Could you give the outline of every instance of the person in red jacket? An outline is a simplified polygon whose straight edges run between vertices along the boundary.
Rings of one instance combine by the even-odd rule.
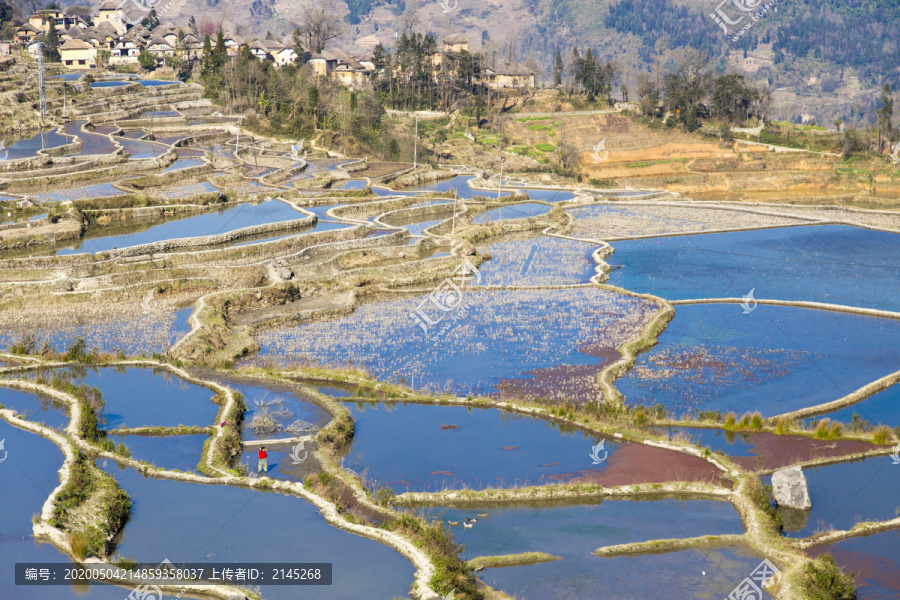
[[[268,468],[267,454],[266,447],[261,447],[258,453],[258,473],[261,475],[266,475]]]

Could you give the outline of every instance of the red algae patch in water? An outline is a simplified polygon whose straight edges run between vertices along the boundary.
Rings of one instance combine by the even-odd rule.
[[[855,440],[826,440],[814,439],[802,436],[778,435],[762,432],[745,434],[747,444],[754,456],[734,457],[734,462],[747,470],[768,469],[778,469],[795,463],[862,453],[879,449],[879,447],[866,442]]]
[[[711,483],[725,487],[731,487],[721,478],[722,472],[706,460],[671,450],[634,443],[625,442],[620,444],[616,450],[610,453],[607,460],[597,468],[580,470],[574,473],[547,477],[570,483],[591,483],[609,487],[628,485],[638,485],[682,481]]]

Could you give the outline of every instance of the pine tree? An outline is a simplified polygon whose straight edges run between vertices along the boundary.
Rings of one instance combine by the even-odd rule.
[[[302,34],[298,26],[294,31],[292,35],[292,48],[297,56],[295,60],[297,64],[304,64],[306,61],[306,52],[303,46]]]
[[[141,22],[142,26],[149,31],[151,31],[157,27],[158,27],[160,23],[155,9],[151,9],[147,16]]]
[[[553,86],[559,86],[562,81],[562,77],[564,66],[563,60],[559,51],[557,51],[553,71]]]
[[[58,49],[59,45],[59,36],[55,26],[55,22],[51,19],[48,32],[46,35],[43,51],[44,59],[50,62],[59,62],[61,59],[60,54]]]
[[[311,86],[308,93],[307,108],[313,119],[313,129],[318,129],[318,116],[319,94],[318,86]]]

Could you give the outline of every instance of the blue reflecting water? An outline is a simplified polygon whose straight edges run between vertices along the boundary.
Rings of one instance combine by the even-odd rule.
[[[64,460],[62,452],[51,442],[37,435],[15,428],[0,419],[0,440],[5,440],[6,459],[0,467],[0,489],[12,492],[0,494],[0,560],[4,574],[0,579],[0,598],[7,600],[69,600],[76,598],[91,600],[121,600],[127,596],[129,589],[106,585],[74,586],[42,586],[37,593],[35,589],[16,585],[12,572],[14,563],[68,563],[69,560],[48,543],[37,544],[32,537],[32,516],[40,513],[46,499],[59,483],[58,471]]]
[[[189,167],[199,166],[206,163],[200,158],[183,158],[179,157],[168,168],[163,171],[165,173]]]
[[[480,507],[476,509],[430,509],[431,513],[446,521],[460,522],[453,530],[455,542],[465,544],[464,558],[538,551],[558,556],[563,560],[535,565],[486,570],[479,575],[488,584],[518,597],[575,600],[590,598],[616,599],[723,598],[760,563],[761,558],[742,545],[632,557],[602,558],[591,555],[598,547],[653,539],[743,533],[740,517],[731,505],[725,502],[660,500],[656,501],[608,501],[576,505],[550,504],[531,506]],[[463,528],[461,524],[468,517],[477,519],[472,528]],[[476,512],[489,515],[478,518]]]
[[[749,547],[741,545],[687,550],[662,554],[611,558],[590,556],[586,543],[576,547],[586,550],[577,554],[570,552],[563,560],[536,565],[487,570],[480,576],[487,584],[520,598],[551,598],[555,600],[583,600],[587,598],[601,598],[605,600],[668,600],[672,598],[687,598],[699,600],[717,600],[727,597],[741,581],[752,573],[764,558]],[[771,600],[771,596],[764,591],[762,599]]]
[[[81,241],[77,246],[60,250],[58,254],[70,254],[86,251],[95,252],[144,244],[164,240],[214,235],[250,226],[298,219],[303,218],[302,214],[292,208],[289,204],[276,200],[269,200],[257,204],[243,203],[220,210],[168,221],[139,232],[104,237],[90,238]]]
[[[103,413],[106,429],[149,426],[174,427],[180,425],[194,425],[205,426],[213,424],[219,407],[211,401],[215,393],[207,388],[187,382],[164,370],[135,367],[101,367],[69,371],[76,375],[75,383],[79,385],[83,383],[99,389],[103,395],[105,406]]]
[[[476,518],[473,528],[454,527],[454,536],[457,542],[465,544],[464,558],[541,551],[565,558],[577,554],[589,555],[602,546],[661,539],[744,533],[740,516],[730,503],[705,500],[608,500],[581,504],[549,503],[542,505],[480,506],[476,508],[429,508],[430,515],[445,521],[464,522],[466,518]],[[488,513],[487,517],[478,518],[475,513]],[[598,563],[604,559],[593,558]]]
[[[146,87],[153,87],[169,85],[176,85],[182,83],[179,81],[162,80],[148,79],[144,79],[142,80],[137,80],[137,82]]]
[[[177,117],[181,116],[179,112],[174,110],[167,111],[146,111],[141,114],[138,118],[146,119],[160,117]]]
[[[859,521],[872,520],[887,520],[895,518],[898,505],[896,490],[900,488],[900,469],[893,468],[891,456],[883,456],[860,461],[803,469],[808,485],[812,508],[805,526],[798,531],[785,532],[786,536],[803,538],[828,529],[849,530]]]
[[[760,305],[748,315],[734,304],[676,306],[676,316],[659,338],[659,345],[639,356],[635,367],[615,383],[630,403],[652,404],[661,403],[677,414],[706,409],[737,412],[759,410],[765,417],[837,399],[874,380],[896,370],[900,360],[900,321],[818,310]]]
[[[29,392],[25,392],[4,387],[0,387],[0,405],[4,405],[8,409],[15,410],[19,415],[28,420],[43,424],[55,429],[64,429],[68,424],[70,419],[69,412],[69,405],[57,399]],[[17,374],[12,374],[8,377],[16,378]]]
[[[504,220],[526,218],[543,215],[550,211],[550,207],[544,204],[534,203],[519,203],[491,210],[478,215],[473,219],[473,223],[486,223],[500,220]]]
[[[138,141],[121,136],[116,138],[118,142],[129,154],[131,159],[141,159],[154,158],[160,156],[166,152],[167,148],[159,144]]]
[[[855,412],[865,420],[869,421],[871,425],[885,424],[894,427],[900,426],[900,384],[895,384],[887,389],[874,395],[859,403],[822,416],[830,419],[851,423]]]
[[[188,306],[175,312],[175,323],[172,331],[177,337],[181,337],[186,334],[191,330],[189,319],[193,311],[193,306]]]
[[[82,77],[86,73],[66,73],[64,74],[48,77],[48,79],[59,79],[68,82],[72,81],[76,81]]]
[[[612,243],[616,251],[610,261],[625,266],[610,273],[611,283],[632,290],[651,293],[670,299],[721,297],[741,298],[755,287],[755,298],[814,301],[899,311],[900,295],[896,293],[900,276],[900,235],[841,225],[823,225],[624,241]]]
[[[63,130],[68,135],[77,136],[83,143],[83,149],[75,155],[113,154],[116,150],[116,146],[108,136],[80,130],[85,121],[74,121],[64,125]]]
[[[46,131],[37,133],[33,137],[16,141],[6,146],[6,159],[11,160],[28,157],[36,156],[38,151],[44,148],[53,148],[67,144],[72,143],[74,138],[66,136],[56,133],[56,129]]]
[[[202,457],[203,446],[209,436],[200,434],[196,435],[156,436],[131,435],[119,436],[108,436],[116,444],[123,443],[130,449],[132,459],[148,462],[162,469],[177,470],[188,472],[196,472],[196,467]]]
[[[425,296],[365,304],[344,319],[305,324],[258,334],[262,355],[278,353],[326,363],[345,364],[348,358],[377,377],[394,380],[403,378],[417,388],[450,389],[459,394],[495,393],[501,388],[523,394],[580,401],[597,400],[596,375],[611,357],[619,357],[615,349],[634,335],[657,308],[647,301],[591,288],[577,289],[480,292],[465,291],[456,309],[445,313]],[[427,337],[411,315],[419,309],[433,322]]]
[[[329,562],[334,564],[333,586],[264,586],[260,592],[266,600],[301,599],[390,598],[407,595],[414,576],[414,567],[396,551],[377,542],[351,534],[327,524],[316,507],[301,498],[218,485],[200,485],[171,481],[147,479],[132,469],[122,470],[109,462],[106,466],[135,501],[118,550],[118,556],[131,556],[154,564],[167,558],[174,562]]]
[[[541,237],[531,239],[497,242],[480,247],[481,254],[490,254],[492,258],[479,267],[483,285],[497,285],[514,286],[558,285],[587,283],[595,273],[595,263],[590,255],[597,247],[586,243],[548,237]]]
[[[524,190],[530,199],[536,200],[540,200],[548,202],[560,202],[573,199],[576,196],[571,192],[567,191],[549,190],[543,190],[524,188]]]
[[[332,209],[337,207],[344,206],[344,204],[327,204],[329,205],[307,206],[302,206],[303,209],[317,215],[318,219],[327,219],[331,218],[326,214],[328,210]]]
[[[424,230],[446,220],[444,217],[443,219],[424,221],[425,222],[405,224],[396,226],[405,228],[413,235],[424,236]]]
[[[595,468],[589,457],[591,448],[602,438],[577,430],[560,431],[555,423],[524,417],[496,409],[472,409],[466,407],[384,403],[375,404],[346,402],[356,424],[352,446],[343,463],[359,473],[365,469],[374,486],[388,485],[397,493],[412,491],[434,491],[464,487],[476,489],[522,485],[541,485],[567,479],[586,469],[602,471],[608,468],[607,463]],[[611,456],[615,454],[618,444],[607,440],[606,447]],[[442,429],[442,425],[457,425],[457,429]]]
[[[96,81],[90,84],[90,88],[100,88],[119,87],[128,85],[132,83],[131,81]]]

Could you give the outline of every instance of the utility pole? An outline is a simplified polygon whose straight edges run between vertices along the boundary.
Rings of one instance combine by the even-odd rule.
[[[414,169],[417,168],[417,141],[418,133],[417,135],[418,125],[418,114],[415,117],[415,123],[414,146]]]
[[[500,175],[498,183],[498,191],[497,196],[498,200],[500,199],[501,195],[502,186],[503,166],[503,162],[504,158],[501,153],[500,160]]]
[[[43,126],[43,117],[46,116],[45,80],[43,57],[43,50],[44,46],[43,42],[38,42],[39,81],[40,107],[40,115],[42,124]],[[51,23],[50,27],[54,27],[54,23]]]

